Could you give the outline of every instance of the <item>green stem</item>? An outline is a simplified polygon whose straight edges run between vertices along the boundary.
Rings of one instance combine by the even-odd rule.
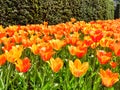
[[[5,90],[8,90],[9,82],[10,75],[11,69],[11,64],[9,64],[8,67],[6,75],[7,75],[6,79],[6,83]]]

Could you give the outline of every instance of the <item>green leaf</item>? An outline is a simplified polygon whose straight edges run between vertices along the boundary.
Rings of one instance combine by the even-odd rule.
[[[4,85],[2,78],[0,76],[0,90],[3,90],[5,86]]]

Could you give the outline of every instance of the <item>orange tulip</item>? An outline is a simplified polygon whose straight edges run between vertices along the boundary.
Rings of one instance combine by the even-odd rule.
[[[5,53],[5,51],[10,51],[15,44],[16,43],[11,43],[9,42],[3,46],[2,49]]]
[[[76,44],[79,39],[79,33],[77,32],[75,32],[69,36],[66,37],[66,42],[67,44],[76,45]]]
[[[14,37],[12,38],[14,38],[16,43],[21,43],[23,38],[21,37],[23,36],[18,35],[14,35]]]
[[[107,37],[105,37],[100,40],[100,45],[103,47],[109,47],[116,41],[114,39]]]
[[[72,18],[70,19],[72,23],[73,23],[77,20],[74,18]]]
[[[35,55],[39,54],[39,48],[38,44],[33,44],[31,48],[31,50]]]
[[[63,36],[63,32],[62,34],[59,30],[58,32],[54,34],[55,38],[57,39],[61,39]]]
[[[0,32],[0,38],[5,37],[5,33]]]
[[[3,51],[7,51],[6,50],[8,51],[12,49],[12,45],[13,46],[16,44],[10,40],[12,39],[10,38],[4,37],[1,39],[4,45],[2,48]]]
[[[56,50],[60,50],[65,44],[66,43],[62,40],[56,39],[57,40],[52,39],[54,40],[50,40],[49,43],[51,44],[52,48]]]
[[[102,69],[100,69],[100,75],[102,79],[102,84],[107,87],[112,87],[112,85],[116,83],[118,80],[119,82],[119,77],[118,79],[119,75],[118,73],[114,73],[109,69],[106,70],[106,71]]]
[[[84,62],[83,65],[79,59],[76,59],[74,62],[70,60],[69,63],[70,70],[72,74],[76,77],[79,77],[85,74],[87,71],[89,67],[89,66],[88,62]]]
[[[0,31],[1,33],[5,33],[7,31],[2,27],[4,26],[0,25]]]
[[[28,32],[24,30],[19,30],[19,34],[23,37],[28,37]]]
[[[22,41],[22,45],[25,47],[29,47],[32,46],[32,42],[28,39],[23,39]]]
[[[116,68],[118,64],[117,62],[112,62],[114,61],[110,62],[110,66],[113,68]]]
[[[85,47],[77,47],[76,56],[79,58],[83,57],[87,52],[87,48]]]
[[[82,25],[83,23],[81,31],[84,33],[82,34],[88,35],[89,34],[92,29],[93,31],[93,26],[92,28],[91,24],[83,22]]]
[[[80,39],[77,43],[77,47],[76,56],[79,58],[83,57],[87,52],[87,46],[84,41],[80,41]]]
[[[114,39],[116,40],[120,40],[120,34],[118,33],[114,33]]]
[[[53,28],[55,38],[57,39],[61,39],[63,37],[64,33],[63,29],[64,31],[64,29],[62,25],[57,25],[53,27],[54,29]],[[52,31],[52,30],[51,29],[51,31]]]
[[[42,23],[46,26],[48,26],[48,22],[43,21],[45,22]]]
[[[58,72],[63,66],[63,61],[59,58],[53,59],[55,58],[51,58],[50,61],[50,66],[53,72]]]
[[[78,47],[74,46],[69,46],[68,49],[71,55],[75,55],[80,58],[84,56],[86,54],[87,50],[87,49],[88,48],[84,47],[76,46]]]
[[[49,45],[47,43],[47,46],[41,46],[39,49],[39,53],[43,61],[47,61],[51,58],[54,53],[53,48]]]
[[[23,49],[23,46],[22,45],[18,46],[20,45],[16,46],[12,47],[13,48],[9,51],[6,51],[5,54],[7,61],[11,62],[12,63],[13,63],[18,59],[21,57]]]
[[[89,37],[91,36],[84,36],[84,43],[88,46],[89,46],[94,43],[93,40]]]
[[[108,63],[111,59],[112,53],[110,52],[106,52],[102,50],[97,50],[97,57],[100,63],[100,64],[104,64]]]
[[[40,54],[41,57],[43,61],[47,61],[51,58],[54,53],[53,51],[49,52],[44,52]]]
[[[75,46],[68,46],[68,49],[71,55],[76,55],[77,47]]]
[[[4,54],[1,54],[0,57],[0,65],[1,67],[4,63],[5,65],[6,59],[6,58]]]
[[[47,42],[52,39],[52,37],[48,35],[45,35],[41,38],[46,42]]]
[[[76,45],[77,47],[84,48],[88,47],[85,42],[86,41],[78,40],[76,43]]]
[[[93,49],[95,49],[98,45],[99,47],[99,42],[95,42],[93,43],[89,46]]]
[[[9,37],[13,36],[15,31],[14,31],[13,27],[9,26],[11,27],[7,27],[6,30],[7,32],[6,33]]]
[[[27,72],[29,69],[31,65],[29,58],[25,57],[27,58],[22,59],[24,60],[18,59],[17,59],[15,63],[16,69],[20,72]]]
[[[112,46],[112,50],[113,49],[116,56],[120,56],[120,42],[116,43],[115,42]]]

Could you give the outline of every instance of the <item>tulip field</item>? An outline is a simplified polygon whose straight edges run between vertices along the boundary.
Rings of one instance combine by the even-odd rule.
[[[100,20],[88,22],[82,21],[78,21],[72,17],[69,22],[56,24],[57,25],[49,25],[49,22],[44,22],[40,24],[16,25],[6,27],[0,26],[0,90],[120,90],[120,33],[120,19],[112,20]]]

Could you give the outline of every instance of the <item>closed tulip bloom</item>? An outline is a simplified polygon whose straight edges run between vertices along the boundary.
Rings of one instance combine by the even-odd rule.
[[[31,50],[35,55],[39,54],[39,48],[37,44],[33,44],[30,49],[31,49]]]
[[[51,58],[50,61],[50,66],[52,70],[52,71],[57,73],[63,66],[64,63],[63,62],[60,58],[55,58],[57,59]]]
[[[4,54],[1,54],[0,57],[0,65],[1,67],[4,63],[5,65],[6,59],[6,58]]]
[[[85,47],[77,47],[76,55],[78,58],[82,58],[87,52],[87,48]]]
[[[116,56],[120,56],[120,42],[116,43],[114,43],[112,47],[113,47],[113,50]]]
[[[119,65],[118,64],[117,62],[112,62],[114,61],[110,62],[110,66],[113,68],[115,68]]]
[[[70,45],[72,46],[68,46],[68,49],[71,55],[76,55],[77,48],[78,47],[74,46]]]

